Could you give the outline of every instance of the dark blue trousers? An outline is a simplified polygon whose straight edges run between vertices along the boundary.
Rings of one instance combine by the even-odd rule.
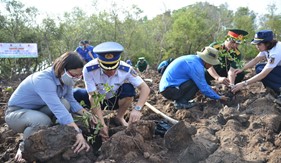
[[[281,66],[276,66],[265,78],[261,80],[264,86],[267,87],[271,88],[272,89],[278,94],[280,93],[281,83]],[[260,63],[262,64],[257,64],[255,68],[257,74],[261,72],[265,66],[266,64],[264,63]]]
[[[135,89],[133,85],[129,83],[125,83],[121,85],[117,91],[115,96],[109,99],[105,99],[101,104],[101,108],[103,109],[106,107],[110,110],[114,110],[119,108],[118,101],[118,100],[123,98],[126,97],[134,97],[136,94]],[[84,107],[87,108],[91,108],[91,102],[90,104],[88,93],[85,88],[74,88],[73,91],[74,98]],[[83,104],[80,103],[83,101]]]
[[[177,102],[182,103],[186,103],[190,100],[194,98],[196,94],[199,90],[199,89],[195,83],[194,84],[193,80],[189,80],[183,83],[178,87],[169,87],[167,88],[162,92],[161,93],[164,97],[170,100],[175,100]]]

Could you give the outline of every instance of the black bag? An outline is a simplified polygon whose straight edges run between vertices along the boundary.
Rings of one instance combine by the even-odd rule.
[[[168,122],[165,120],[158,120],[160,121],[155,121],[156,125],[155,130],[155,135],[160,135],[161,137],[165,137],[164,136],[168,129],[170,129],[173,125]]]

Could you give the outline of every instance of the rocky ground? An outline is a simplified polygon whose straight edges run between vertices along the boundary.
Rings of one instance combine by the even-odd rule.
[[[149,97],[148,103],[163,113],[179,122],[173,125],[147,107],[146,105],[142,111],[143,115],[141,121],[126,128],[125,127],[117,126],[111,121],[115,112],[107,112],[107,120],[110,125],[110,140],[101,144],[97,136],[92,146],[90,152],[82,152],[78,154],[74,154],[71,149],[71,146],[75,140],[75,136],[72,128],[61,126],[55,126],[47,128],[42,128],[28,139],[25,144],[29,149],[25,151],[24,156],[28,162],[45,162],[49,163],[60,162],[75,162],[122,163],[142,162],[155,163],[196,163],[198,162],[205,163],[237,162],[262,163],[266,162],[273,163],[281,162],[281,111],[280,102],[275,99],[276,95],[265,89],[261,83],[253,84],[234,95],[229,93],[228,89],[214,83],[214,87],[220,94],[229,95],[230,99],[227,103],[222,103],[206,98],[199,93],[196,98],[198,105],[188,110],[175,110],[172,102],[165,99],[158,92],[158,84],[161,76],[155,71],[150,71],[150,73],[141,75],[146,79],[152,79],[152,83],[148,80],[147,81],[151,89],[151,93]],[[21,136],[20,134],[16,134],[8,128],[4,120],[3,112],[7,102],[12,92],[6,87],[11,86],[14,90],[20,82],[6,83],[2,82],[1,86],[0,135],[0,162],[14,162],[14,158]],[[163,137],[161,129],[172,126]],[[92,131],[86,128],[84,133],[88,138]],[[247,77],[251,76],[250,72]]]

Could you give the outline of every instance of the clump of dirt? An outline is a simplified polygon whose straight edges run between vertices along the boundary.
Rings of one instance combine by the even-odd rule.
[[[94,144],[89,152],[83,152],[79,154],[74,154],[71,147],[76,139],[73,130],[65,126],[56,126],[40,129],[26,141],[32,150],[27,152],[25,157],[28,162],[36,161],[39,162],[96,162],[103,163],[120,162],[124,163],[129,162],[184,163],[205,162],[281,162],[281,157],[279,153],[281,152],[281,108],[273,93],[265,89],[261,83],[256,83],[248,86],[236,94],[231,94],[228,89],[214,83],[214,89],[220,93],[230,97],[230,100],[224,103],[206,98],[203,94],[198,93],[196,97],[197,105],[191,109],[185,110],[175,110],[173,102],[166,100],[162,95],[158,93],[158,85],[161,76],[155,71],[151,71],[141,76],[146,79],[151,89],[151,93],[149,97],[148,102],[160,111],[179,122],[175,124],[168,123],[167,126],[172,126],[164,135],[159,133],[159,126],[160,122],[167,122],[158,114],[152,111],[149,107],[145,106],[142,112],[143,113],[142,120],[128,127],[117,126],[112,122],[115,112],[109,112],[107,116],[107,121],[110,125],[110,140],[102,144],[99,150],[95,149],[99,144]],[[1,96],[0,129],[1,133],[0,140],[0,162],[14,162],[13,158],[22,135],[13,133],[5,124],[3,112],[6,103],[11,93],[7,92],[2,87]],[[126,117],[129,118],[129,111]]]
[[[23,156],[26,160],[31,162],[33,161],[49,163],[58,162],[62,163],[91,162],[91,160],[96,160],[96,156],[94,154],[93,148],[88,152],[83,151],[77,154],[73,152],[72,147],[76,140],[76,133],[73,127],[57,125],[52,127],[46,127],[38,128],[38,130],[35,134],[31,135],[28,139],[24,141],[24,149]]]

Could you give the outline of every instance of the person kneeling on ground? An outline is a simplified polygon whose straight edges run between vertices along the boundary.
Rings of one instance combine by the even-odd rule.
[[[84,138],[81,131],[75,123],[70,111],[82,115],[87,112],[73,97],[72,87],[74,86],[75,82],[81,79],[82,75],[83,62],[76,52],[67,52],[55,60],[53,66],[48,68],[47,69],[30,75],[20,84],[12,95],[8,102],[8,107],[5,112],[5,121],[12,130],[18,133],[23,133],[23,140],[27,139],[34,131],[37,126],[50,126],[53,124],[52,120],[54,116],[59,124],[71,126],[77,131],[76,141],[73,147],[74,149],[74,153],[78,153],[83,150],[89,151],[90,147]],[[15,158],[16,161],[24,161],[22,158],[23,145],[24,141],[21,143]],[[93,116],[92,120],[96,122]]]
[[[130,114],[129,123],[135,122],[140,120],[141,114],[141,110],[147,99],[150,92],[150,90],[148,86],[132,67],[123,61],[120,61],[121,55],[124,49],[123,46],[118,43],[114,42],[105,42],[96,46],[93,50],[98,56],[98,58],[91,61],[86,64],[83,69],[83,75],[86,89],[81,88],[77,88],[74,92],[74,96],[77,101],[84,101],[93,111],[97,116],[103,126],[100,134],[104,142],[109,138],[108,133],[108,128],[103,118],[102,109],[117,110],[117,114],[116,119],[118,123],[124,126],[128,126],[128,123],[125,121],[124,116],[127,110],[131,106],[134,97],[136,93],[134,88],[136,87],[140,90],[138,102],[137,102],[135,107],[132,110]],[[98,100],[96,100],[95,95],[99,95],[97,94],[105,95],[103,101],[97,101],[100,103],[100,107],[94,102]],[[105,91],[109,88],[109,91]]]
[[[137,63],[135,67],[136,67],[138,72],[143,73],[141,72],[145,73],[143,72],[148,72],[149,66],[149,65],[146,59],[144,58],[146,57],[142,57],[138,58],[138,59]]]
[[[271,89],[277,94],[280,94],[281,82],[281,42],[273,39],[273,32],[270,30],[261,30],[255,34],[255,36],[251,44],[255,45],[259,52],[257,56],[246,64],[245,65],[242,69],[238,69],[234,72],[238,74],[245,70],[254,66],[256,71],[256,75],[255,75],[249,79],[236,84],[232,89],[232,92],[236,92],[243,88],[245,86],[261,81],[266,88],[270,88]],[[259,62],[266,60],[267,60],[267,63],[261,63]],[[281,96],[279,95],[278,98],[281,99]]]
[[[240,63],[241,65],[242,54],[238,47],[245,42],[245,38],[248,33],[246,31],[238,29],[233,29],[228,31],[225,41],[222,44],[215,42],[208,46],[215,48],[219,51],[219,58],[221,63],[219,65],[215,65],[210,68],[206,73],[206,80],[208,81],[213,80],[213,79],[219,83],[223,83],[224,84],[231,87],[235,84],[242,81],[244,79],[245,73],[246,72],[243,72],[239,74],[234,74],[234,70],[241,66]]]
[[[169,58],[169,59],[163,61],[158,65],[157,69],[158,73],[160,73],[162,76],[164,72],[168,66],[174,59],[173,58]]]
[[[175,105],[176,109],[180,109],[185,108],[185,109],[193,107],[195,103],[188,102],[193,98],[199,90],[208,97],[213,99],[226,101],[228,98],[224,96],[219,96],[208,84],[205,78],[205,68],[208,69],[214,65],[221,63],[218,59],[218,50],[211,47],[205,47],[205,50],[202,52],[197,52],[197,55],[186,55],[175,59],[167,68],[161,78],[159,86],[159,90],[162,95],[166,98],[170,100],[175,100]]]

